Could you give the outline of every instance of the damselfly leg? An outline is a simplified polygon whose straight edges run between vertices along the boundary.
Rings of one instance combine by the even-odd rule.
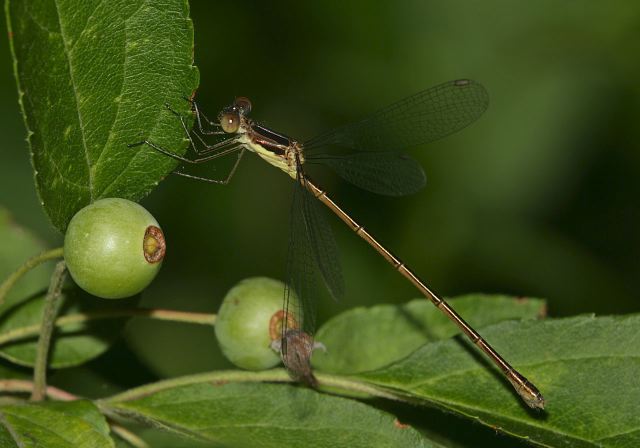
[[[180,162],[192,165],[202,164],[218,158],[226,156],[233,153],[237,153],[237,157],[226,177],[222,179],[215,179],[211,177],[192,174],[184,171],[184,165],[173,171],[173,174],[210,183],[227,185],[235,173],[240,162],[244,154],[245,149],[235,136],[233,136],[223,131],[207,132],[202,129],[200,116],[201,114],[195,102],[188,100],[193,105],[196,121],[201,131],[206,135],[226,135],[227,138],[215,144],[209,144],[194,130],[189,129],[183,116],[174,110],[167,104],[165,104],[166,109],[178,117],[185,134],[189,142],[189,148],[197,157],[191,158],[179,155],[149,140],[145,140],[127,145],[131,148],[145,145],[160,153]],[[198,143],[193,139],[192,135],[196,136]]]

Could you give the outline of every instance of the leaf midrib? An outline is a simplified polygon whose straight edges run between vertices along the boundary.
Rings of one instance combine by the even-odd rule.
[[[433,401],[439,403],[447,408],[453,407],[460,411],[465,410],[468,412],[498,417],[504,420],[515,422],[561,437],[583,441],[587,443],[596,443],[600,440],[605,440],[609,438],[628,433],[639,431],[640,428],[633,428],[618,434],[607,435],[592,439],[588,439],[574,433],[565,432],[555,427],[541,426],[530,421],[519,418],[512,415],[508,415],[501,413],[491,413],[485,408],[481,408],[473,406],[465,402],[460,402],[432,394],[426,395],[418,395],[422,400]],[[423,385],[433,384],[444,378],[450,378],[452,374],[450,372],[446,375],[440,375],[413,385],[408,388],[399,388],[397,383],[379,383],[374,381],[374,384],[378,384],[395,389],[403,393],[415,393],[416,389]],[[560,359],[552,362],[559,362],[580,360],[603,359],[612,359],[625,358],[640,359],[639,355],[596,355],[594,356],[580,356]],[[456,371],[454,375],[464,375],[470,372],[483,369],[472,368]],[[548,365],[550,361],[526,364],[527,367],[541,365]],[[505,429],[501,429],[506,433],[521,437],[522,435]],[[537,443],[545,443],[529,436],[529,439]],[[469,416],[482,419],[483,418],[473,415]]]
[[[83,148],[87,167],[88,177],[88,181],[90,200],[93,201],[94,197],[93,177],[85,133],[84,122],[80,111],[78,95],[74,72],[71,61],[70,54],[71,50],[68,44],[68,40],[64,32],[58,0],[54,0],[57,18],[60,30],[60,34],[63,44],[65,58],[69,69],[69,73],[75,102]]]
[[[22,447],[24,445],[19,434],[13,426],[6,418],[4,411],[0,411],[0,424],[5,427],[11,437],[18,447]]]
[[[112,140],[113,134],[113,130],[118,119],[121,109],[122,101],[118,101],[116,111],[108,133],[107,140],[104,146],[95,163],[96,169],[99,167],[106,148]],[[129,168],[140,152],[141,151],[136,151],[134,155],[129,160],[126,165],[112,181],[102,189],[101,194],[107,192],[111,186],[119,180]],[[125,81],[127,77],[127,70],[129,58],[129,48],[125,43],[124,47],[124,56],[122,66],[123,71],[122,76],[122,80],[120,87],[119,95],[122,95],[124,88]],[[137,14],[143,7],[147,6],[147,2],[142,2],[137,9],[130,14],[124,21],[125,42],[126,42],[129,31],[129,20]],[[157,126],[157,122],[160,116],[156,116],[156,122],[153,128],[154,130]],[[102,4],[104,0],[101,0],[100,4]]]
[[[594,440],[596,441],[604,441],[608,439],[611,439],[622,436],[638,432],[640,432],[640,428],[634,428],[629,430],[623,431],[609,435],[605,437],[601,437],[597,439]]]
[[[545,360],[537,362],[522,363],[518,363],[518,367],[521,369],[524,367],[534,367],[545,366],[556,363],[570,361],[594,360],[609,359],[640,359],[640,355],[611,355],[601,354],[603,355],[579,356],[562,358],[551,360]],[[471,368],[454,370],[422,380],[418,382],[410,383],[387,383],[390,384],[407,384],[408,390],[414,390],[422,387],[420,386],[437,384],[441,379],[449,379],[454,375],[465,375],[474,372],[487,370],[483,367],[473,367]],[[368,380],[366,376],[364,380]]]
[[[142,151],[135,151],[134,155],[129,159],[125,167],[112,179],[110,183],[101,190],[100,195],[101,196],[108,192],[113,185],[121,179],[121,178],[138,158]],[[122,93],[126,77],[129,57],[129,49],[125,44],[125,54],[122,66],[123,68],[123,73],[122,82],[120,90],[120,95]],[[138,8],[125,20],[125,25],[124,29],[125,33],[128,33],[128,21],[145,7],[153,7],[155,5],[142,2]],[[119,102],[116,111],[105,147],[111,142],[113,126],[114,127],[119,115],[122,102]],[[160,118],[158,113],[155,118],[153,126],[149,129],[149,136],[157,129]],[[99,167],[104,151],[101,152],[96,161],[96,168]],[[165,95],[165,104],[167,99]]]

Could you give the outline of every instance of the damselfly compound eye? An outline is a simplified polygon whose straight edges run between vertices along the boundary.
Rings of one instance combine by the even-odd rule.
[[[249,114],[252,108],[252,104],[250,100],[248,98],[244,97],[237,97],[234,102],[234,105],[238,110],[241,114]]]
[[[220,115],[220,124],[224,132],[229,133],[235,133],[239,130],[240,119],[238,113],[227,112]]]

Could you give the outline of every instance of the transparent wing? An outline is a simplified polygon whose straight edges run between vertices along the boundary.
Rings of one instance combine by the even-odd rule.
[[[308,192],[298,179],[294,192],[291,215],[291,233],[287,261],[287,285],[284,298],[284,317],[281,341],[282,360],[293,377],[313,386],[316,381],[311,371],[310,358],[314,348],[313,335],[315,328],[315,311],[321,290],[318,284],[318,273],[320,273],[332,295],[336,298],[343,296],[344,286],[339,261],[337,257],[337,247],[329,226],[321,212],[318,201]],[[298,301],[294,299],[293,295],[297,295]],[[292,321],[287,316],[293,317]]]
[[[400,196],[414,193],[423,188],[426,182],[426,176],[420,164],[406,154],[399,152],[357,152],[349,154],[325,155],[319,156],[311,155],[307,156],[307,163],[316,163],[328,166],[344,179],[358,187],[378,194],[392,196]]]
[[[303,202],[304,218],[310,243],[316,264],[329,291],[334,299],[339,300],[344,294],[344,284],[337,245],[330,226],[326,218],[326,211],[322,209],[322,204],[305,188],[300,186],[303,196]]]
[[[291,233],[287,261],[287,282],[298,297],[299,306],[294,308],[294,301],[290,299],[292,291],[287,289],[285,296],[285,310],[295,317],[300,329],[313,335],[315,328],[315,305],[321,295],[317,280],[319,272],[331,295],[336,299],[340,299],[344,294],[344,284],[338,254],[337,246],[330,227],[316,198],[315,199],[298,180],[294,189],[291,216]]]
[[[292,378],[298,381],[302,381],[313,387],[316,383],[311,367],[311,357],[313,349],[312,337],[315,327],[315,308],[318,297],[317,273],[315,268],[310,241],[306,232],[306,227],[302,210],[303,200],[301,188],[295,187],[292,205],[291,222],[291,232],[287,260],[287,273],[283,307],[284,313],[280,343],[281,357],[285,366]]]
[[[315,328],[315,305],[319,296],[316,265],[314,258],[312,245],[309,235],[304,210],[305,192],[297,181],[294,190],[290,218],[290,238],[287,259],[287,267],[286,272],[287,288],[285,292],[284,305],[285,313],[295,319],[293,323],[286,319],[284,331],[297,328],[313,335]],[[298,300],[293,299],[292,295],[297,296]],[[296,328],[290,328],[292,324]]]
[[[340,146],[360,151],[393,151],[433,141],[453,133],[469,125],[481,116],[488,106],[488,94],[482,85],[474,81],[465,79],[452,81],[439,85],[413,95],[384,108],[364,119],[329,131],[307,141],[304,145],[306,150],[331,145]]]

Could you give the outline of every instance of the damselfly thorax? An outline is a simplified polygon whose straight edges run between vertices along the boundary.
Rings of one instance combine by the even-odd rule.
[[[272,165],[282,170],[290,176],[295,179],[299,176],[299,166],[305,162],[301,144],[290,137],[270,129],[245,116],[251,109],[251,102],[243,97],[236,99],[232,105],[224,109],[218,117],[220,125],[224,132],[231,134],[236,134],[235,140],[246,149],[254,153]]]

